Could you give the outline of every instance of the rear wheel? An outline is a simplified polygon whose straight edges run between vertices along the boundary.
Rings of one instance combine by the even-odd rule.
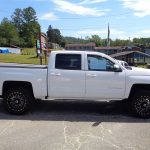
[[[137,93],[136,95],[132,97],[132,104],[131,102],[133,112],[137,115],[142,118],[146,118],[150,117],[150,92],[148,91],[138,91],[138,95]]]
[[[3,103],[7,111],[14,114],[22,114],[28,111],[31,105],[32,99],[32,97],[30,93],[26,88],[18,87],[12,87],[6,90],[8,91],[5,91],[4,96]]]

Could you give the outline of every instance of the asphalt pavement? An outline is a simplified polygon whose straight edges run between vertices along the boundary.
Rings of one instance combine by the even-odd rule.
[[[13,115],[9,114],[4,110],[1,101],[0,104],[0,150],[114,150],[118,149],[125,150],[150,150],[150,119],[141,119],[136,117],[129,113],[128,108],[124,104],[116,102],[107,102],[77,101],[44,101],[42,102],[38,102],[30,112],[24,115],[18,116]]]

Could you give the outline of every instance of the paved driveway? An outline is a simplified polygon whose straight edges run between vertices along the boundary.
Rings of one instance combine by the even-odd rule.
[[[50,102],[41,102],[37,104],[31,112],[22,116],[17,116],[11,115],[5,112],[0,102],[0,150],[66,150],[114,150],[118,149],[133,150],[149,150],[150,146],[150,119],[145,120],[143,119],[136,118],[129,114],[123,104],[118,103],[114,102],[109,103],[89,102],[65,102],[59,101],[55,102],[54,101]]]

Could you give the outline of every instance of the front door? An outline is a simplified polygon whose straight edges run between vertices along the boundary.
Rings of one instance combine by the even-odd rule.
[[[103,100],[116,99],[121,99],[124,97],[125,89],[125,73],[123,69],[122,72],[114,72],[113,70],[114,62],[113,62],[110,60],[99,55],[87,55],[87,65],[88,63],[86,74],[86,96],[88,99],[91,98],[99,99]]]

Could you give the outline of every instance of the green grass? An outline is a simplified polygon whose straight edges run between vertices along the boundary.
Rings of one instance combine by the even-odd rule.
[[[36,57],[36,48],[23,48],[21,52],[22,55],[35,55]]]
[[[40,64],[40,59],[38,58],[34,55],[26,55],[12,54],[0,54],[0,62],[9,63],[13,63],[28,64]],[[45,64],[45,59],[42,60],[43,64]]]
[[[27,64],[35,64],[39,65],[40,63],[40,59],[36,57],[36,48],[23,48],[21,52],[21,54],[0,54],[0,62],[8,63],[12,63]],[[43,64],[45,64],[45,59],[42,60]]]

